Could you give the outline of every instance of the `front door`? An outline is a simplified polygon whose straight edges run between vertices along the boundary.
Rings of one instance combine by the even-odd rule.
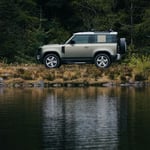
[[[91,45],[89,42],[89,36],[91,35],[75,35],[71,40],[73,41],[73,45],[72,43],[68,43],[64,45],[64,50],[63,57],[67,59],[68,58],[80,59],[81,58],[87,58],[92,56],[92,52]]]

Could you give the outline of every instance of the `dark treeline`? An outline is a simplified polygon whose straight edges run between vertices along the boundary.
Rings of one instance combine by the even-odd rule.
[[[93,29],[101,31],[105,31],[111,29],[118,31],[121,36],[126,38],[130,49],[136,49],[139,51],[150,51],[150,0],[0,0],[0,58],[9,61],[15,61],[22,62],[34,59],[34,55],[37,48],[41,45],[48,43],[60,43],[64,41],[74,32],[81,31],[89,31]]]

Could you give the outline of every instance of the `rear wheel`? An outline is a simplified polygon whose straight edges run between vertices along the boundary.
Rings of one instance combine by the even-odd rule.
[[[95,65],[100,68],[105,68],[109,67],[111,63],[111,59],[110,58],[107,54],[102,53],[97,55],[96,54],[95,61]]]
[[[44,59],[44,63],[47,68],[58,68],[60,65],[60,58],[55,54],[49,54],[47,55],[46,55]]]

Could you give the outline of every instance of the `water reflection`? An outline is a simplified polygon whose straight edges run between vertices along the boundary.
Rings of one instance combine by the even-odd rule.
[[[0,98],[0,149],[3,150],[38,150],[41,146],[41,123],[40,112],[41,104],[40,102],[43,94],[41,90],[37,89],[32,90],[30,89],[1,89]]]
[[[104,89],[91,88],[85,89],[75,88],[70,89],[59,89],[51,90],[50,94],[49,94],[44,102],[43,109],[44,114],[43,115],[43,125],[44,147],[45,149],[49,148],[54,149],[78,149],[76,150],[83,149],[117,149],[118,145],[118,113],[117,102],[116,97],[112,96],[108,96],[108,90]]]
[[[42,89],[38,88],[32,89],[6,89],[0,88],[0,149],[5,150],[79,150],[86,150],[84,149],[93,150],[142,150],[140,149],[149,150],[150,146],[149,140],[150,138],[150,98],[150,88],[141,88],[125,87],[121,88],[117,87],[113,88],[103,88],[92,87],[88,88],[62,88]]]
[[[125,88],[124,91],[120,96],[120,105],[119,103],[120,109],[120,116],[119,121],[120,125],[119,132],[120,136],[119,137],[120,140],[119,145],[119,150],[125,150],[129,149],[136,150],[142,150],[140,149],[148,150],[150,149],[150,145],[149,141],[150,137],[150,99],[149,100],[150,94],[150,88]]]

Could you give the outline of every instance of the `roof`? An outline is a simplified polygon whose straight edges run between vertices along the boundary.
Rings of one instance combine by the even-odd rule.
[[[112,31],[114,32],[110,32],[102,31],[101,32],[99,31],[95,32],[78,32],[73,34],[78,35],[83,35],[94,34],[92,35],[97,34],[110,34],[117,35],[119,33]]]

